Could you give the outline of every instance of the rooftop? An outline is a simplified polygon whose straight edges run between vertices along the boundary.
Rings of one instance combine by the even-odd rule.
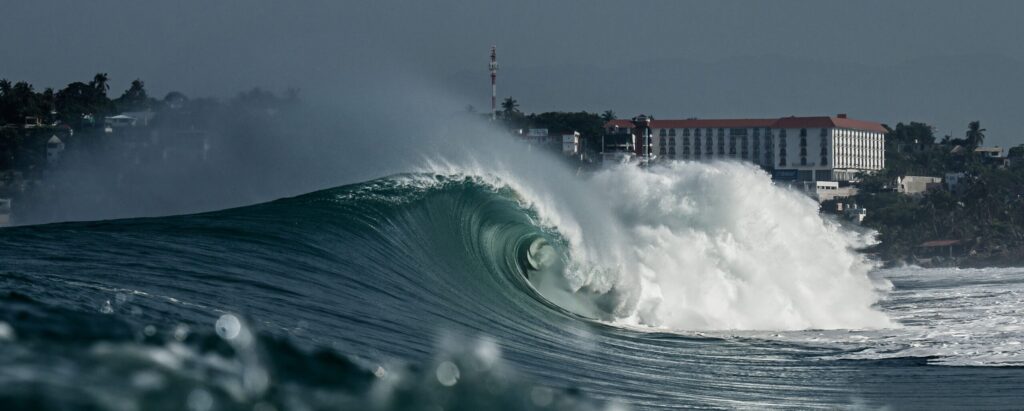
[[[918,246],[921,247],[926,248],[935,247],[942,247],[954,245],[961,243],[959,240],[934,240],[932,241],[928,241],[923,243]]]
[[[889,131],[879,123],[848,118],[843,115],[839,115],[835,117],[824,116],[812,117],[791,117],[760,119],[685,119],[651,120],[651,128],[774,128],[778,129],[809,128],[840,128],[885,133]],[[626,118],[608,122],[605,127],[633,127],[632,122]]]

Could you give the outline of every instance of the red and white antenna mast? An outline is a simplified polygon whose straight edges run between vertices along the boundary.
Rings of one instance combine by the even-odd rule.
[[[492,120],[496,119],[497,115],[497,105],[496,101],[497,97],[496,90],[496,80],[498,68],[496,57],[496,46],[491,46],[489,68],[492,92],[491,99],[491,110]]]

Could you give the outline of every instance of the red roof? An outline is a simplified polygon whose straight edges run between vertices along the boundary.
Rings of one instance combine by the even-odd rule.
[[[785,128],[789,129],[798,128],[841,128],[886,133],[887,131],[880,123],[851,119],[843,117],[832,117],[823,116],[819,117],[787,117],[775,119],[719,119],[651,120],[651,128],[773,128],[778,129]],[[628,118],[609,121],[604,127],[617,127],[630,128],[634,126]]]
[[[961,243],[959,240],[934,240],[932,241],[928,241],[923,243],[918,246],[920,247],[942,247],[954,245]]]

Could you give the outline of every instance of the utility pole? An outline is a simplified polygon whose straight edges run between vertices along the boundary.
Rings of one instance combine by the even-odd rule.
[[[492,46],[490,52],[490,60],[489,67],[491,86],[491,117],[494,121],[497,117],[497,108],[496,101],[497,97],[496,88],[496,80],[498,68],[498,65],[496,57],[496,46]]]

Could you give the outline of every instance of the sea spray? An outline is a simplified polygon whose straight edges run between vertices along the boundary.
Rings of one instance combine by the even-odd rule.
[[[874,307],[886,282],[873,283],[868,274],[873,264],[855,250],[868,242],[871,235],[855,234],[819,216],[817,203],[800,193],[774,184],[766,173],[751,165],[732,162],[671,162],[645,169],[628,165],[605,169],[586,178],[549,170],[547,174],[500,162],[483,167],[476,163],[460,166],[449,163],[431,163],[433,173],[473,175],[494,186],[510,186],[522,199],[523,205],[536,211],[543,224],[558,232],[567,244],[565,264],[558,269],[565,281],[545,280],[543,272],[530,279],[542,295],[577,314],[627,325],[641,325],[680,330],[781,330],[890,327],[895,324]]]
[[[867,273],[873,265],[854,250],[858,237],[845,234],[841,228],[820,218],[816,202],[799,193],[773,184],[765,173],[750,165],[729,162],[711,163],[673,162],[648,170],[626,167],[604,171],[595,175],[591,182],[599,188],[628,234],[623,242],[633,259],[624,263],[630,270],[619,275],[639,275],[643,289],[636,312],[624,321],[681,329],[771,329],[872,328],[892,325],[885,315],[873,308],[879,296]]]

